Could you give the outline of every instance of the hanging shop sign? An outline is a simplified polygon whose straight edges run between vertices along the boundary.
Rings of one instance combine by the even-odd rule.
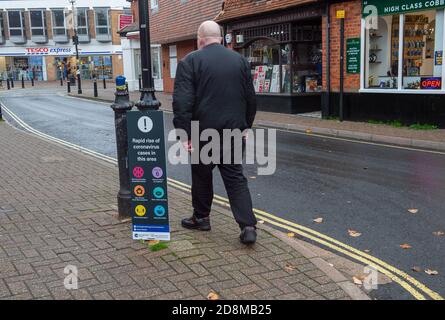
[[[402,0],[404,1],[396,0],[363,0],[363,16],[365,17],[371,14],[386,15],[390,15],[403,13],[416,11],[436,9],[445,8],[445,0]]]
[[[133,15],[126,15],[123,14],[119,15],[119,30],[121,30],[125,27],[133,23]]]
[[[350,74],[359,74],[360,72],[360,59],[361,45],[360,38],[349,38],[351,39],[347,39],[346,48],[346,65],[347,73]]]
[[[164,119],[163,112],[159,111],[151,111],[145,112],[135,111],[127,112],[128,150],[128,163],[132,196],[132,203],[131,208],[133,216],[133,240],[170,240],[169,214],[167,192],[166,159],[166,154],[164,128]]]

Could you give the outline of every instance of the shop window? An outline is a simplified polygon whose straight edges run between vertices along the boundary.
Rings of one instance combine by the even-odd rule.
[[[170,46],[169,47],[169,51],[170,69],[170,77],[171,79],[175,79],[176,77],[177,66],[178,62],[177,51],[177,47],[176,45],[172,45]]]
[[[403,82],[403,89],[415,89],[436,90],[441,89],[442,71],[442,60],[438,61],[438,54],[442,55],[443,49],[443,11],[437,12],[433,10],[412,14],[405,15],[404,28]]]
[[[12,37],[24,37],[24,27],[23,29],[24,23],[24,11],[15,10],[13,11],[8,11],[9,30],[11,38]]]
[[[278,93],[281,91],[280,86],[280,78],[281,80],[280,71],[280,46],[271,40],[259,40],[254,42],[249,46],[243,50],[244,56],[247,58],[251,65],[252,78],[253,78],[255,90],[258,93]]]
[[[95,8],[96,26],[96,33],[99,35],[108,35],[110,34],[109,15],[109,9],[107,8]]]
[[[398,83],[399,49],[399,37],[400,15],[389,15],[391,16],[378,17],[376,27],[366,30],[366,35],[365,46],[366,50],[365,61],[365,88],[398,89]]]

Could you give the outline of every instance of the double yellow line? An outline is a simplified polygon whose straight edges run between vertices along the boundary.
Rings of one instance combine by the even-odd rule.
[[[418,300],[426,300],[426,296],[434,300],[445,300],[439,294],[433,291],[409,275],[402,271],[377,258],[328,236],[319,232],[287,220],[281,218],[262,210],[254,209],[254,212],[257,218],[277,227],[287,230],[320,244],[332,250],[336,251],[364,264],[371,266],[388,277],[407,291]],[[168,178],[168,182],[171,187],[190,193],[192,187],[182,182]],[[225,207],[230,207],[229,200],[221,196],[215,195],[214,202]]]
[[[362,263],[371,266],[397,283],[418,300],[426,300],[425,295],[434,300],[444,300],[441,296],[404,272],[390,265],[379,259],[314,230],[276,216],[261,210],[254,209],[255,215],[260,219],[270,224],[292,232],[313,241]],[[111,163],[116,164],[116,160],[112,158],[48,135],[41,132],[31,127],[12,112],[4,105],[0,103],[5,112],[14,120],[27,131],[44,139],[61,144],[69,148],[74,149]],[[188,185],[174,179],[168,178],[168,182],[171,187],[190,193],[192,188]],[[214,202],[225,207],[230,207],[228,199],[215,194]]]

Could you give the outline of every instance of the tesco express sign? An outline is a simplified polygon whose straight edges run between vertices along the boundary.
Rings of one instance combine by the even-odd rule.
[[[66,47],[52,47],[54,48],[48,47],[36,47],[34,48],[26,48],[26,54],[29,55],[67,55],[72,54],[72,48]]]

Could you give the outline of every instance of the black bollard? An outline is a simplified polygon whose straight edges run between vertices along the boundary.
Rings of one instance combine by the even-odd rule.
[[[31,78],[31,84],[33,88],[35,84],[34,81],[34,77]]]
[[[7,78],[7,90],[10,90],[11,89],[10,82],[9,78]]]
[[[103,88],[106,89],[107,89],[105,76],[103,79]]]
[[[70,81],[67,81],[67,92],[70,93],[71,93],[71,86]]]
[[[141,90],[142,86],[142,78],[140,74],[139,76],[139,90]]]
[[[63,77],[61,77],[60,80],[60,85],[63,86]]]
[[[130,181],[128,165],[128,149],[127,118],[126,113],[131,110],[134,105],[130,100],[128,90],[126,90],[125,81],[125,77],[116,77],[116,84],[115,101],[111,107],[115,113],[115,124],[118,161],[120,188],[117,198],[118,200],[118,208],[119,218],[122,219],[131,217],[131,200]]]
[[[14,80],[15,79],[11,78],[11,87],[14,88]]]
[[[3,119],[2,116],[2,112],[1,105],[0,103],[0,121],[4,120]]]
[[[93,81],[94,93],[94,97],[98,98],[96,97],[98,97],[98,93],[97,80],[95,77]]]
[[[21,81],[22,89],[25,89],[25,85],[24,76],[22,76]]]

